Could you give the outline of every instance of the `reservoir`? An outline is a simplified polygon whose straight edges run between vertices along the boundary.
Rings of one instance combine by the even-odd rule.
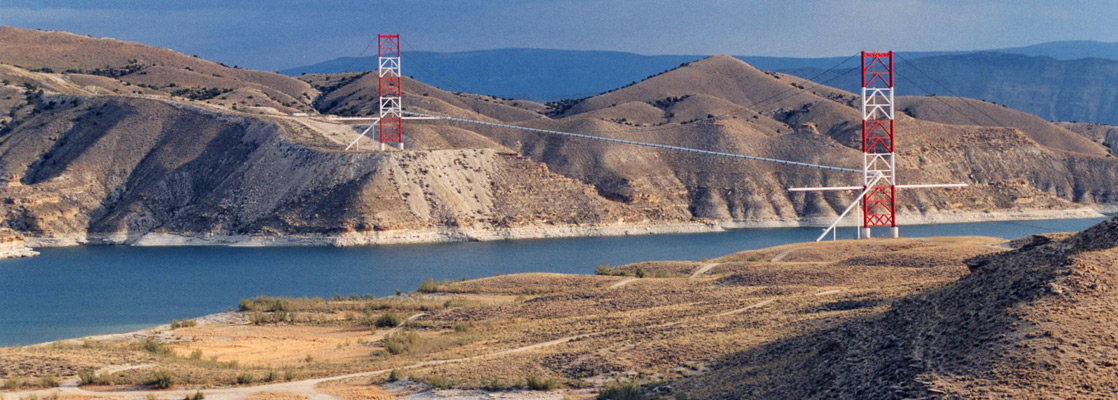
[[[817,228],[760,228],[711,233],[377,246],[359,247],[276,247],[254,248],[224,247],[153,247],[97,246],[37,249],[43,254],[33,258],[0,260],[0,346],[22,345],[97,334],[131,331],[180,319],[222,312],[236,306],[240,299],[261,295],[280,296],[391,295],[397,290],[412,292],[426,278],[439,280],[473,278],[525,272],[592,274],[596,265],[656,260],[696,260],[716,257],[740,251],[814,240],[822,231]],[[902,226],[902,237],[949,236],[987,236],[1014,238],[1037,233],[1079,231],[1104,218],[1043,220]],[[839,239],[853,235],[851,227],[840,230]]]

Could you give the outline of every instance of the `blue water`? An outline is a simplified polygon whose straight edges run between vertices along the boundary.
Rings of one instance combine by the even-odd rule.
[[[742,229],[719,233],[532,240],[338,248],[328,247],[282,247],[276,248],[96,246],[40,249],[40,257],[0,261],[0,346],[21,345],[96,334],[124,332],[180,319],[226,311],[241,299],[267,294],[276,296],[391,295],[397,290],[413,291],[423,279],[460,279],[524,272],[592,273],[596,265],[653,260],[696,260],[741,251],[815,239],[821,231],[815,228],[783,228],[775,229]],[[904,226],[900,232],[907,237],[976,235],[1012,238],[1036,233],[1083,230],[1102,218]],[[853,236],[853,228],[840,231],[840,238]]]

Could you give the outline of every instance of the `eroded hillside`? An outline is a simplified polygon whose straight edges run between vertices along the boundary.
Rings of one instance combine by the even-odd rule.
[[[405,129],[405,151],[376,152],[375,131],[344,150],[368,125],[329,119],[331,115],[376,115],[376,74],[305,75],[299,79],[230,67],[142,44],[53,32],[2,28],[6,38],[0,45],[0,108],[9,111],[0,121],[0,196],[6,203],[2,223],[38,243],[110,242],[114,243],[275,242],[285,236],[312,243],[364,243],[717,229],[721,226],[784,225],[827,221],[848,205],[855,193],[788,193],[788,186],[855,185],[859,175],[630,147],[624,145],[444,121],[408,120]],[[718,56],[686,64],[638,83],[591,98],[546,104],[451,92],[405,78],[406,110],[631,140],[855,168],[860,164],[858,99],[854,95],[789,76],[761,71],[731,57]],[[981,105],[981,115],[953,115],[962,99],[899,99],[898,174],[902,183],[970,182],[966,189],[904,191],[899,194],[901,222],[1057,214],[1070,209],[1118,207],[1118,164],[1106,146],[1109,135],[1074,125],[1058,126],[1005,108]]]

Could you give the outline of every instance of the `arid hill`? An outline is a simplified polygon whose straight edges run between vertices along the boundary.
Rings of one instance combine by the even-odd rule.
[[[136,43],[104,38],[97,38],[56,31],[40,31],[0,26],[0,63],[12,83],[19,84],[34,81],[47,89],[60,92],[77,91],[93,95],[142,95],[167,94],[185,100],[197,100],[209,103],[260,109],[273,112],[313,111],[309,104],[320,94],[305,82],[275,73],[235,68],[164,49]],[[55,73],[50,80],[20,75],[19,70]]]
[[[1060,241],[1041,236],[1018,242],[1018,250],[966,260],[972,272],[946,287],[897,302],[888,312],[726,357],[712,374],[694,378],[676,386],[698,398],[1055,398],[1108,398],[1118,391],[1118,378],[1114,373],[1118,353],[1115,349],[1117,327],[1112,317],[1118,308],[1118,219],[1111,219]]]
[[[294,235],[312,243],[364,243],[705,230],[728,227],[828,222],[851,201],[855,193],[789,193],[788,186],[855,185],[859,175],[671,152],[444,121],[407,121],[404,151],[377,152],[370,134],[347,152],[343,150],[366,125],[347,125],[326,117],[376,115],[376,74],[306,75],[298,78],[228,67],[171,51],[130,42],[4,27],[0,51],[0,111],[0,188],[0,223],[21,232],[31,243],[132,242],[151,243],[278,241]],[[648,142],[856,168],[860,164],[858,99],[854,95],[789,76],[761,71],[731,57],[719,56],[694,62],[599,96],[548,104],[451,92],[405,78],[406,110]],[[901,223],[941,219],[994,218],[1010,213],[1039,215],[1080,208],[1111,209],[1118,207],[1118,163],[1091,130],[1063,128],[1012,110],[977,104],[996,121],[971,124],[938,101],[903,98],[898,128],[899,176],[904,183],[971,182],[967,189],[907,191],[900,194]]]
[[[730,57],[720,56],[697,61],[636,84],[584,100],[552,103],[548,118],[531,117],[512,106],[526,103],[495,99],[479,111],[501,121],[516,120],[527,126],[588,133],[618,138],[833,165],[856,167],[860,162],[857,96],[792,77],[760,71]],[[1114,207],[1115,161],[1104,146],[1068,130],[1023,113],[962,99],[900,98],[898,137],[900,161],[898,174],[904,183],[967,182],[974,186],[961,190],[908,191],[901,194],[901,214],[916,217],[929,214],[1074,207],[1069,202],[1102,207]],[[654,207],[682,212],[681,217],[757,223],[785,221],[791,218],[829,217],[853,194],[787,193],[786,187],[826,184],[847,185],[857,183],[857,176],[664,152],[636,150],[628,147],[507,130],[455,125],[487,135],[506,147],[548,164],[552,170],[593,185],[603,196],[645,208]],[[413,110],[453,113],[420,100],[408,103]],[[348,88],[363,83],[356,81],[338,90],[350,93],[372,90]],[[970,123],[971,114],[995,120]],[[976,103],[981,115],[961,102]],[[334,108],[347,107],[342,100]]]

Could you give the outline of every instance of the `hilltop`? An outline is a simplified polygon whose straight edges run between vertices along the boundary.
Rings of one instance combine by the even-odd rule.
[[[88,243],[179,244],[351,244],[720,230],[726,227],[795,225],[828,222],[849,203],[854,193],[789,193],[788,186],[853,185],[857,175],[628,147],[623,145],[439,121],[407,121],[404,151],[375,152],[376,142],[367,136],[352,151],[342,151],[366,126],[347,124],[329,117],[376,115],[376,73],[310,74],[297,78],[225,66],[142,44],[69,34],[4,28],[6,40],[0,44],[0,108],[7,107],[8,116],[0,119],[0,199],[10,206],[0,210],[0,221],[37,245]],[[406,110],[639,141],[847,167],[860,165],[857,96],[785,74],[763,71],[726,55],[683,64],[607,93],[578,100],[544,103],[446,91],[405,77]],[[904,183],[964,182],[972,185],[964,189],[901,192],[901,223],[1019,217],[1089,215],[1118,207],[1118,164],[1099,129],[1051,123],[1010,109],[962,99],[898,98],[899,175]]]
[[[1051,120],[1117,124],[1113,98],[1114,65],[1118,60],[1118,44],[1092,41],[1067,41],[1044,43],[1025,47],[964,51],[919,52],[897,51],[898,93],[905,95],[949,95],[953,92],[969,97],[1001,104]],[[500,49],[444,53],[405,50],[406,74],[451,90],[538,101],[555,101],[592,96],[642,79],[678,65],[707,57],[703,55],[643,55],[619,52],[542,49]],[[833,86],[852,92],[858,91],[858,72],[850,69],[858,63],[848,56],[808,58],[750,56],[734,56],[760,69],[828,82]],[[359,72],[376,64],[376,56],[341,58],[307,66],[280,71],[285,74]],[[973,57],[978,53],[997,53],[998,57]],[[842,76],[820,73],[834,67]]]

